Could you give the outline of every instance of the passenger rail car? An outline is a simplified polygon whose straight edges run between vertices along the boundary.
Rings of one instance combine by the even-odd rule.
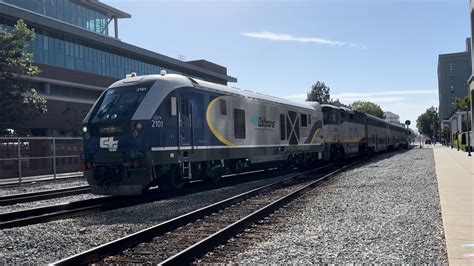
[[[151,186],[179,189],[187,182],[194,179],[216,179],[225,174],[236,173],[268,165],[281,165],[308,164],[322,158],[323,146],[321,135],[323,124],[323,114],[318,103],[313,103],[306,105],[293,103],[282,99],[193,79],[179,75],[161,73],[163,74],[134,77],[121,80],[111,85],[99,98],[84,120],[84,148],[85,176],[94,194],[138,195]]]
[[[392,149],[403,147],[408,148],[407,130],[400,126],[389,123],[381,119],[361,112],[355,111],[345,108],[325,104],[322,105],[323,119],[323,124],[322,135],[324,139],[324,160],[337,160],[342,158],[365,154],[373,152],[386,151]]]

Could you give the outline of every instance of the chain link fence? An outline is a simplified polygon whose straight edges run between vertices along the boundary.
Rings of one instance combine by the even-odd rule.
[[[82,138],[62,137],[0,137],[0,179],[11,178],[18,177],[19,183],[23,182],[21,177],[52,174],[56,180],[56,174],[60,173],[77,172],[82,170],[80,158],[80,154],[82,151]]]

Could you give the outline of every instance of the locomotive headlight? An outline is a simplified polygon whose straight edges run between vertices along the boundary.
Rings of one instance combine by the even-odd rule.
[[[135,125],[135,127],[137,130],[141,130],[143,128],[143,124],[141,122],[137,122]]]
[[[84,126],[82,130],[84,132],[82,133],[87,133],[88,131],[88,130],[87,126]]]

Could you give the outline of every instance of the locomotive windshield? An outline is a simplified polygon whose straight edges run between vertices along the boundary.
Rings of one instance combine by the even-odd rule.
[[[130,87],[121,87],[108,89],[100,105],[96,110],[95,114],[92,120],[92,123],[108,122],[121,121],[125,119],[129,119],[138,106],[145,96],[148,90],[149,86],[134,86]]]

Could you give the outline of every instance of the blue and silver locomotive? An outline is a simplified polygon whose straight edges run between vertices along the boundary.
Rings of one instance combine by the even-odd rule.
[[[313,103],[306,105],[298,104],[278,98],[198,80],[179,75],[161,73],[163,74],[133,77],[114,82],[99,98],[84,120],[84,155],[85,169],[84,174],[94,193],[99,194],[136,195],[152,186],[175,189],[181,188],[185,183],[195,179],[217,180],[223,175],[264,167],[283,165],[304,165],[311,164],[322,158],[323,146],[322,128],[323,124],[323,115],[319,103]]]

